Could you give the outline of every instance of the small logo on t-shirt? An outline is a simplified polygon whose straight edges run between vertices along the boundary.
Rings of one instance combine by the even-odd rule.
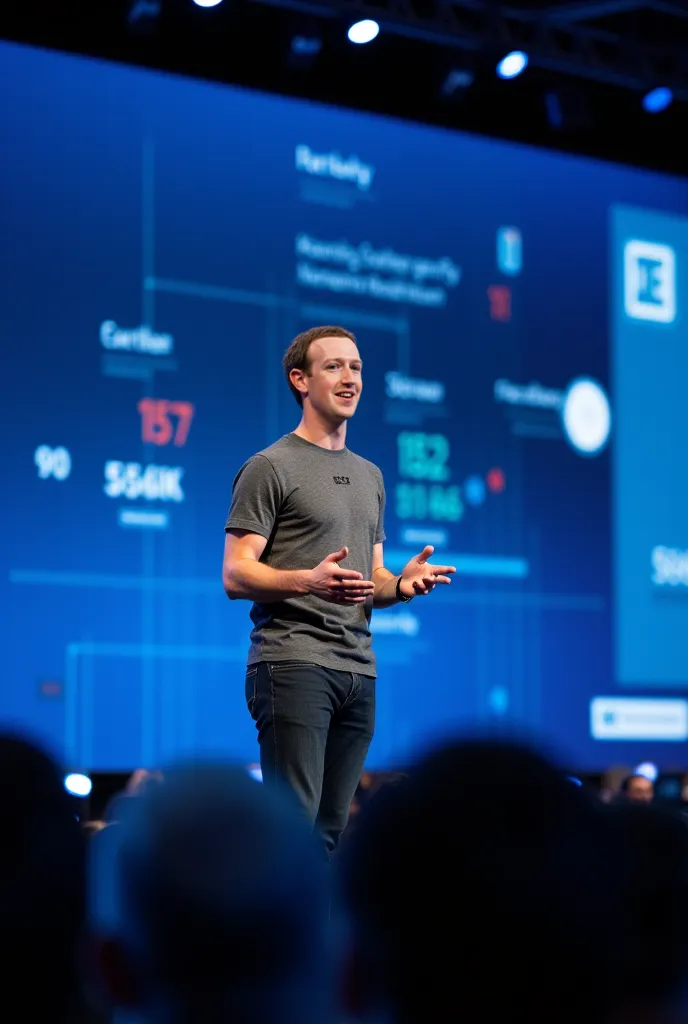
[[[342,485],[350,485],[350,478],[346,476],[333,476],[333,480],[335,484]]]

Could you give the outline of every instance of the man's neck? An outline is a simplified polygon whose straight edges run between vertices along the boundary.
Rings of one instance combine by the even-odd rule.
[[[318,446],[331,450],[342,450],[346,443],[346,420],[335,425],[324,422],[319,418],[308,414],[305,409],[302,418],[298,426],[294,431],[296,435]]]

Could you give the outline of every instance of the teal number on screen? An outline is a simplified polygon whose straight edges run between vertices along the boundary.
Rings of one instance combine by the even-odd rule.
[[[402,432],[397,436],[398,456],[398,466],[400,476],[412,479],[439,482],[447,481],[450,476],[450,470],[447,464],[450,452],[449,442],[445,436],[440,434],[429,434],[418,432]]]
[[[396,487],[396,514],[399,519],[429,520],[451,522],[457,522],[463,514],[463,507],[458,486],[443,487],[439,485],[428,486],[424,484],[398,483]]]

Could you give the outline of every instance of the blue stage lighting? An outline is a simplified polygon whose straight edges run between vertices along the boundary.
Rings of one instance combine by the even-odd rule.
[[[92,787],[91,779],[86,775],[78,773],[71,773],[66,776],[64,780],[64,785],[67,792],[74,796],[85,798],[91,793]]]
[[[667,87],[658,87],[653,89],[644,96],[643,101],[643,108],[650,113],[657,113],[666,109],[673,102],[673,92]]]
[[[352,24],[348,31],[348,38],[350,42],[357,44],[365,44],[375,39],[379,33],[379,25],[376,21],[369,19],[365,19]]]
[[[653,783],[657,781],[659,774],[657,766],[650,762],[646,762],[637,765],[632,774],[642,776]]]
[[[496,69],[498,76],[504,79],[510,79],[516,77],[524,71],[528,63],[528,57],[523,51],[512,51],[504,57],[498,64]]]

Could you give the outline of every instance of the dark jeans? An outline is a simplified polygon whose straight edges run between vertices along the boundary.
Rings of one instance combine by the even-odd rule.
[[[286,781],[295,793],[308,817],[323,836],[328,854],[334,850],[347,823],[350,805],[361,777],[374,729],[375,705],[375,678],[354,673],[332,670],[305,662],[290,661],[257,664],[248,667],[246,677],[246,701],[258,731],[261,767],[265,783],[277,777]]]

